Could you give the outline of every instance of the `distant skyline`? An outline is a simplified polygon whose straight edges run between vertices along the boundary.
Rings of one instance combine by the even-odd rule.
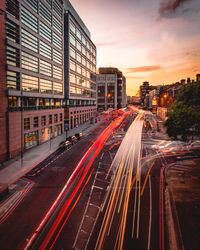
[[[90,31],[92,40],[97,47],[97,67],[117,67],[122,71],[127,80],[127,95],[135,95],[143,81],[149,81],[151,85],[168,84],[179,81],[188,77],[194,79],[196,74],[200,72],[200,0],[70,0],[72,4]]]

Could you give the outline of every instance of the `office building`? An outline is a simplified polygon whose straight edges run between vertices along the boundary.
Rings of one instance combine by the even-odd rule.
[[[63,133],[64,129],[64,109],[62,108],[64,95],[64,51],[64,34],[63,19],[64,21],[63,2],[60,0],[5,0],[6,10],[6,15],[4,15],[5,23],[0,23],[5,27],[1,29],[1,34],[5,35],[1,39],[1,48],[6,44],[5,52],[4,63],[4,67],[6,64],[6,72],[1,71],[7,86],[8,111],[5,115],[8,129],[6,146],[7,154],[7,158],[12,158],[18,155],[25,150],[42,143]],[[2,33],[5,29],[5,34]],[[1,70],[3,68],[1,63]],[[3,54],[1,49],[1,55]]]
[[[121,71],[120,71],[116,68],[106,68],[100,67],[97,76],[97,103],[98,111],[101,112],[110,108],[117,110],[126,106],[126,79],[123,75]]]
[[[64,52],[65,62],[65,125],[66,129],[72,129],[82,124],[96,116],[96,83],[95,79],[96,71],[96,48],[91,39],[90,33],[78,14],[68,0],[65,0],[64,3],[65,12],[64,17],[64,22],[65,36],[64,38],[65,44]]]

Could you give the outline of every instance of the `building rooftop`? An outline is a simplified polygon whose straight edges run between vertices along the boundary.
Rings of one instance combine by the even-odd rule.
[[[122,76],[122,72],[121,71],[120,72],[118,68],[108,67],[101,67],[98,69],[98,73],[101,74],[117,74],[121,76]]]

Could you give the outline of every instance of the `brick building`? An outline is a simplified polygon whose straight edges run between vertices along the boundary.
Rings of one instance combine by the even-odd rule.
[[[4,53],[6,53],[6,58],[1,68],[6,68],[4,75],[6,78],[1,85],[5,88],[6,83],[8,104],[7,123],[8,132],[7,137],[7,154],[8,158],[12,158],[20,154],[21,152],[59,135],[64,132],[64,109],[62,108],[64,95],[64,74],[63,67],[64,29],[63,25],[64,15],[63,2],[60,0],[51,0],[53,1],[37,0],[32,1],[26,0],[6,0],[6,23],[4,23],[0,33],[5,35],[1,37],[1,53],[5,59]],[[6,44],[6,48],[2,49],[2,45]]]

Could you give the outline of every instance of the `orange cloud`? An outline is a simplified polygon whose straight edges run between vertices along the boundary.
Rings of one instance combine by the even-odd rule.
[[[115,46],[119,43],[116,41],[112,41],[114,42],[105,42],[99,43],[95,43],[96,46],[99,47],[111,46]]]
[[[143,66],[132,68],[127,68],[128,72],[127,73],[143,72],[148,72],[161,70],[163,68],[159,65],[153,65],[151,66]]]

